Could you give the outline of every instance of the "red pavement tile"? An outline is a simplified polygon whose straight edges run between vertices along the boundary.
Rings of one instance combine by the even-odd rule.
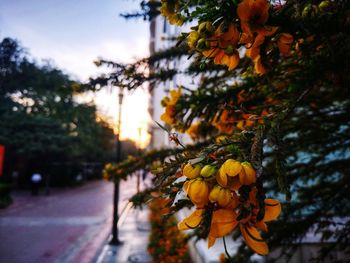
[[[79,236],[83,234],[87,227],[83,226],[68,227],[64,226],[42,226],[38,227],[8,226],[6,228],[0,227],[0,235],[1,239],[0,246],[1,262],[22,263],[47,263],[52,262],[62,254],[69,246],[76,241]]]
[[[8,208],[0,211],[0,262],[13,263],[47,263],[51,262],[58,263],[75,262],[79,263],[90,262],[95,258],[96,254],[104,243],[111,229],[113,192],[113,183],[97,181],[76,188],[59,190],[54,189],[50,196],[41,195],[36,197],[31,196],[27,193],[19,193],[14,195],[14,203]],[[120,202],[119,207],[120,211],[124,208],[129,199],[136,190],[136,178],[132,178],[127,181],[122,181],[120,185]]]

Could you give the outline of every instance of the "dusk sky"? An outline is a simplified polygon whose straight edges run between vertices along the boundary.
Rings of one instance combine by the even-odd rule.
[[[130,0],[105,0],[101,1],[95,0],[0,0],[0,38],[9,37],[17,39],[39,63],[43,59],[50,59],[58,67],[76,79],[86,81],[90,76],[94,76],[101,72],[92,62],[100,57],[122,62],[130,62],[137,58],[147,56],[148,52],[149,24],[141,19],[135,20],[126,20],[118,14],[138,10],[139,2]],[[127,95],[124,102],[124,106],[122,135],[128,133],[128,137],[135,139],[138,137],[137,128],[141,126],[145,129],[150,117],[147,117],[147,96],[145,91],[140,90],[131,95]],[[100,109],[101,113],[111,118],[115,121],[117,100],[117,94],[105,91],[94,98]]]

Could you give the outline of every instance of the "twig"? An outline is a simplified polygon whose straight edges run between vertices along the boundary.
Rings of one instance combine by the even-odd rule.
[[[224,245],[225,253],[227,255],[228,259],[232,259],[232,258],[228,252],[226,244],[225,237],[223,237],[223,241]]]

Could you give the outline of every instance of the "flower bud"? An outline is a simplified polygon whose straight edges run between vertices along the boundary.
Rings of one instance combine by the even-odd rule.
[[[216,174],[217,170],[215,167],[216,166],[210,165],[205,165],[201,170],[200,175],[204,177],[210,177]]]
[[[232,203],[233,202],[233,198],[232,193],[229,189],[221,187],[220,185],[216,185],[212,190],[209,195],[209,200],[212,202],[217,202],[221,207],[225,207]]]
[[[231,56],[229,55],[233,55],[235,50],[233,46],[231,45],[229,45],[224,51],[225,54]]]
[[[202,38],[198,40],[196,47],[196,49],[200,51],[204,51],[208,49],[209,45],[206,39]]]
[[[219,185],[216,185],[211,191],[209,195],[209,200],[212,202],[216,202],[218,198],[220,191],[223,188]]]
[[[196,31],[191,31],[188,36],[188,46],[192,49],[194,49],[196,46],[200,36],[198,32]]]
[[[318,7],[320,10],[320,11],[324,12],[328,10],[331,4],[329,0],[324,0],[326,1],[322,1],[318,6]]]
[[[164,97],[161,101],[161,105],[162,107],[166,107],[168,104],[170,100],[169,97]]]
[[[231,203],[232,199],[232,194],[230,190],[225,188],[222,188],[220,191],[217,201],[218,203],[221,207],[225,207]]]
[[[302,12],[302,17],[305,18],[306,18],[310,15],[311,11],[312,10],[311,5],[306,5],[308,6],[305,6]]]
[[[201,178],[199,177],[200,178],[193,179],[190,181],[186,188],[187,188],[187,193],[191,201],[199,208],[201,208],[208,203],[209,199],[209,187],[208,183]]]
[[[199,24],[198,29],[199,34],[206,36],[211,36],[215,29],[214,28],[211,22],[201,22],[203,23]]]
[[[189,163],[188,163],[184,166],[183,171],[183,175],[190,179],[193,179],[199,176],[202,168],[203,167],[199,164],[197,164],[193,166]]]
[[[224,135],[219,135],[221,136],[216,137],[215,142],[218,143],[224,143],[228,141],[230,139],[228,137]]]

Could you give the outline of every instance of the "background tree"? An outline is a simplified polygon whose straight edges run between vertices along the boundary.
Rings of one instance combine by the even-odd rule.
[[[74,96],[89,87],[75,81],[58,69],[52,66],[49,62],[39,65],[34,61],[30,60],[24,49],[20,47],[17,41],[6,37],[0,44],[0,61],[1,65],[0,92],[0,121],[1,125],[0,136],[0,143],[6,146],[6,159],[5,166],[8,177],[13,170],[21,173],[23,182],[27,181],[32,172],[37,169],[44,174],[53,173],[53,169],[62,174],[72,173],[74,172],[66,170],[73,165],[78,167],[81,162],[92,162],[99,163],[113,160],[114,140],[113,131],[107,122],[97,115],[96,105],[77,103]],[[71,163],[69,167],[64,168],[66,163]]]

